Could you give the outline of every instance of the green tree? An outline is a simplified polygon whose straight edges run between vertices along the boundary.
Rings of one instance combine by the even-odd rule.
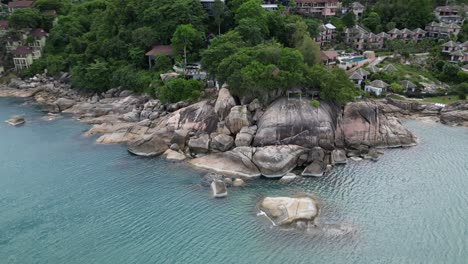
[[[342,19],[344,25],[349,28],[353,27],[356,23],[356,17],[354,13],[355,12],[349,12],[345,14]]]
[[[395,93],[399,93],[403,92],[404,88],[403,86],[398,83],[394,82],[390,84],[389,90]]]
[[[43,11],[50,10],[54,10],[58,11],[62,8],[63,8],[66,2],[67,1],[55,0],[38,0],[36,1],[35,1],[33,6],[43,12]]]
[[[307,65],[312,66],[312,65],[320,63],[320,48],[315,41],[310,38],[309,36],[305,36],[302,42],[297,48],[302,54],[304,58],[304,61]]]
[[[381,19],[378,13],[374,12],[370,12],[362,21],[363,24],[372,31],[375,32],[378,28],[378,26],[381,26]]]
[[[201,92],[202,85],[200,81],[194,80],[186,80],[178,78],[177,79],[173,79],[169,81],[162,86],[158,87],[157,91],[159,95],[160,100],[165,103],[173,103],[181,101],[190,100],[195,100],[200,96]]]
[[[212,6],[212,10],[214,21],[218,28],[218,33],[220,36],[221,32],[221,25],[226,14],[227,10],[226,6],[225,6],[224,2],[223,2],[219,0],[215,0]]]
[[[37,28],[41,23],[42,17],[38,10],[37,9],[27,8],[21,8],[23,9],[18,9],[13,12],[8,19],[9,19],[9,22],[10,26],[16,29],[31,28]]]
[[[173,35],[172,40],[172,45],[174,50],[179,52],[183,52],[184,64],[184,68],[187,64],[187,54],[195,51],[195,50],[201,43],[203,39],[203,33],[197,30],[190,24],[186,24],[184,25],[179,25]]]
[[[263,25],[257,23],[259,21],[253,18],[246,18],[241,20],[235,30],[238,31],[241,36],[242,36],[243,40],[253,46],[259,44],[263,42],[265,38],[265,33]]]

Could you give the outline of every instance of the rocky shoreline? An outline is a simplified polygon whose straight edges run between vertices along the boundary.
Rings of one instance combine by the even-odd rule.
[[[349,103],[343,108],[323,101],[318,108],[311,106],[307,100],[280,98],[265,107],[257,99],[246,105],[238,105],[227,88],[212,91],[206,98],[193,104],[186,102],[164,104],[145,95],[133,95],[131,91],[116,88],[100,94],[71,89],[69,76],[65,73],[57,79],[40,76],[25,80],[14,80],[7,86],[0,87],[0,97],[29,97],[34,99],[45,112],[72,114],[81,121],[92,125],[85,135],[100,135],[96,142],[102,144],[127,143],[130,153],[143,156],[163,156],[170,160],[188,160],[193,166],[232,177],[248,178],[261,176],[270,177],[282,177],[301,168],[303,176],[322,176],[334,166],[347,163],[348,157],[358,161],[362,158],[376,160],[382,152],[377,149],[413,146],[417,144],[417,137],[402,126],[398,118],[421,116],[440,117],[441,123],[463,125],[468,124],[468,105],[466,101],[443,107],[433,104],[425,104],[388,99],[384,101],[365,101]]]
[[[130,91],[116,88],[100,94],[71,89],[69,75],[65,74],[58,79],[39,76],[26,80],[14,80],[7,86],[0,86],[0,97],[32,98],[51,119],[56,118],[60,113],[73,115],[82,122],[93,125],[84,135],[99,135],[95,143],[102,144],[127,143],[129,152],[135,155],[151,157],[160,156],[173,161],[187,160],[192,166],[210,172],[203,177],[201,185],[211,188],[214,197],[225,197],[228,193],[228,187],[243,187],[246,179],[257,177],[280,178],[281,183],[288,183],[300,176],[320,177],[326,174],[335,166],[346,164],[349,159],[356,161],[364,159],[378,160],[383,148],[409,147],[417,144],[417,137],[401,125],[399,118],[428,118],[452,125],[468,125],[468,105],[466,101],[444,107],[434,104],[426,104],[389,99],[382,101],[364,101],[349,103],[343,107],[322,101],[319,107],[312,106],[308,100],[280,98],[265,107],[257,99],[246,105],[238,105],[227,88],[209,90],[202,101],[191,104],[187,102],[164,104],[145,95],[135,95]],[[306,194],[293,197],[264,197],[258,206],[259,215],[264,215],[274,224],[302,230],[316,229],[315,220],[320,214],[319,203],[312,196]]]

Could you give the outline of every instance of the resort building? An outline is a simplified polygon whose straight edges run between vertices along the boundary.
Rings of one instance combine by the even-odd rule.
[[[465,19],[463,18],[467,17],[468,13],[468,5],[463,5],[465,6],[442,6],[436,7],[434,11],[434,15],[438,21],[446,23],[452,23],[463,24]]]
[[[316,37],[315,40],[321,47],[329,45],[333,43],[334,36],[336,29],[337,28],[333,25],[329,23],[324,25],[319,26],[319,36]]]
[[[468,41],[461,43],[452,41],[448,41],[450,42],[445,43],[441,46],[442,48],[441,53],[446,54],[449,61],[454,63],[459,62],[467,62],[468,60]]]
[[[33,61],[33,48],[32,48],[28,46],[19,46],[13,51],[12,51],[15,68],[17,70],[28,68],[32,65]]]
[[[38,50],[42,51],[45,46],[48,34],[45,30],[38,28],[36,29],[32,29],[28,34],[28,36],[31,36],[33,40],[30,44],[29,42],[28,45],[36,50]]]
[[[329,65],[335,65],[338,57],[338,53],[336,51],[332,50],[327,50],[329,51],[321,51],[320,54],[320,58],[323,64],[328,66]]]
[[[338,0],[295,0],[296,5],[295,10],[296,12],[305,16],[322,17],[328,17],[335,16],[337,11],[341,8],[341,2]]]
[[[400,82],[400,85],[404,88],[406,93],[412,93],[416,92],[417,86],[415,84],[408,80],[404,80]]]
[[[373,93],[378,96],[379,96],[383,95],[381,94],[387,91],[387,89],[390,85],[386,83],[381,80],[375,80],[370,83],[371,84],[365,85],[365,91],[369,93]]]
[[[443,37],[456,36],[460,33],[461,29],[462,28],[458,25],[454,23],[447,23],[439,22],[441,23],[434,22],[429,23],[431,24],[426,25],[425,30],[426,32],[427,30],[427,35],[430,37]]]
[[[155,63],[155,60],[156,56],[161,55],[169,56],[173,56],[173,51],[171,46],[169,45],[156,45],[149,51],[144,55],[148,57],[149,68],[151,69]]]
[[[9,29],[9,22],[6,20],[0,20],[0,37],[5,36],[7,33]]]
[[[25,1],[19,0],[21,1],[12,1],[8,3],[8,9],[10,13],[11,13],[18,9],[25,8],[32,8],[34,1]]]
[[[361,3],[357,2],[354,2],[350,4],[350,7],[348,11],[349,13],[350,11],[353,12],[355,15],[357,20],[358,20],[363,17],[362,16],[364,12],[365,8]]]

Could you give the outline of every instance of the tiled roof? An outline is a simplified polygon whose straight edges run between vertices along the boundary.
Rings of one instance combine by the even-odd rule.
[[[321,60],[326,61],[324,60],[334,59],[338,57],[338,53],[336,51],[332,50],[327,50],[329,51],[322,51],[320,52],[320,56]]]
[[[40,28],[35,28],[37,29],[32,29],[29,33],[29,35],[34,36],[32,37],[39,38],[45,37],[49,34],[46,31]]]
[[[449,54],[453,56],[457,56],[461,57],[465,56],[466,53],[461,50],[457,50],[452,52]]]
[[[358,72],[361,76],[365,77],[369,75],[370,73],[363,69],[364,68],[360,68],[354,72]]]
[[[445,43],[441,46],[444,47],[456,47],[460,45],[461,44],[453,41],[450,41]]]
[[[25,8],[32,7],[34,2],[35,1],[12,1],[14,2],[9,2],[8,5],[9,8]]]
[[[395,72],[399,70],[393,65],[393,64],[390,64],[386,65],[383,69],[384,71],[388,71]]]
[[[356,71],[354,72],[353,72],[349,78],[351,80],[363,80],[364,78],[363,76],[359,74],[360,73]]]
[[[369,69],[372,73],[376,73],[380,72],[380,69],[374,65],[372,65],[368,67]]]
[[[31,47],[27,46],[18,46],[12,53],[15,55],[21,55],[32,54],[33,50]]]
[[[381,80],[375,80],[371,82],[370,85],[370,86],[378,88],[385,88],[389,86],[390,85]]]
[[[169,45],[158,45],[151,48],[153,49],[149,51],[144,55],[149,56],[159,55],[160,54],[169,56],[173,54],[172,49],[173,48]]]
[[[404,80],[399,83],[406,89],[411,88],[416,88],[417,86],[415,84],[408,80]]]

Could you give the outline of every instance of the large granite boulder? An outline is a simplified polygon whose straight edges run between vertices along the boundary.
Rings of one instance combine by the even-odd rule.
[[[289,225],[294,223],[298,221],[303,221],[313,223],[315,219],[319,214],[319,209],[318,202],[312,198],[308,196],[304,195],[305,196],[293,197],[267,197],[262,200],[259,205],[260,209],[273,221],[278,225]]]
[[[210,138],[208,134],[200,134],[200,135],[190,138],[188,145],[191,153],[197,154],[201,154],[208,153],[210,148]]]
[[[227,88],[221,88],[219,91],[217,99],[214,108],[214,110],[218,116],[220,120],[224,120],[224,119],[230,112],[232,107],[236,105],[236,103],[234,99]]]
[[[163,154],[167,160],[178,161],[182,161],[186,159],[186,156],[183,154],[177,151],[171,150],[173,149],[167,149]]]
[[[235,144],[237,147],[246,146],[250,146],[257,129],[257,126],[252,126],[250,127],[243,127],[240,131],[236,136],[235,140]]]
[[[306,167],[302,173],[302,176],[310,176],[319,177],[323,176],[326,170],[326,166],[324,162],[315,160],[311,164]]]
[[[333,165],[340,164],[346,164],[347,162],[347,158],[346,153],[344,150],[340,149],[336,149],[331,152],[331,162]]]
[[[292,144],[310,148],[318,146],[330,150],[334,148],[334,132],[336,127],[337,117],[340,110],[337,106],[322,102],[318,108],[311,106],[308,100],[281,98],[270,105],[258,121],[258,129],[253,142],[253,146],[281,145]]]
[[[277,146],[269,146],[256,148],[252,157],[252,161],[258,168],[263,176],[268,177],[281,177],[294,169],[297,166],[298,158],[308,150],[304,148],[296,145],[279,145]]]
[[[162,154],[168,150],[168,145],[164,140],[159,137],[155,136],[146,136],[134,141],[128,143],[128,151],[134,155],[143,156],[157,156]]]
[[[178,129],[173,132],[173,135],[171,139],[171,143],[174,144],[176,144],[180,147],[178,148],[184,149],[187,141],[189,138],[189,131],[185,129]]]
[[[56,104],[58,106],[60,111],[63,111],[67,109],[72,107],[76,102],[73,100],[68,99],[64,98],[59,98],[53,103]]]
[[[464,100],[466,101],[462,101],[451,104],[442,109],[441,114],[441,122],[445,124],[451,125],[455,125],[468,126],[468,101]]]
[[[362,146],[375,147],[392,147],[411,146],[416,144],[417,139],[410,131],[403,127],[397,118],[392,116],[388,116],[384,114],[378,104],[362,101],[364,102],[357,102],[349,103],[345,106],[342,118],[339,122],[336,133],[335,142],[337,147],[352,149],[358,149]]]
[[[226,121],[226,125],[231,132],[233,134],[237,134],[242,128],[246,126],[250,126],[252,123],[252,118],[250,113],[248,110],[246,105],[241,105],[243,106],[236,106],[232,107],[230,112],[225,121]]]
[[[211,144],[215,150],[218,150],[223,152],[228,150],[232,148],[234,144],[234,139],[230,136],[223,134],[218,134],[212,139]]]
[[[189,162],[196,167],[235,177],[257,177],[261,175],[259,170],[252,161],[253,149],[249,147],[239,147],[230,151],[217,153],[213,153],[205,156],[196,158],[189,161]]]

